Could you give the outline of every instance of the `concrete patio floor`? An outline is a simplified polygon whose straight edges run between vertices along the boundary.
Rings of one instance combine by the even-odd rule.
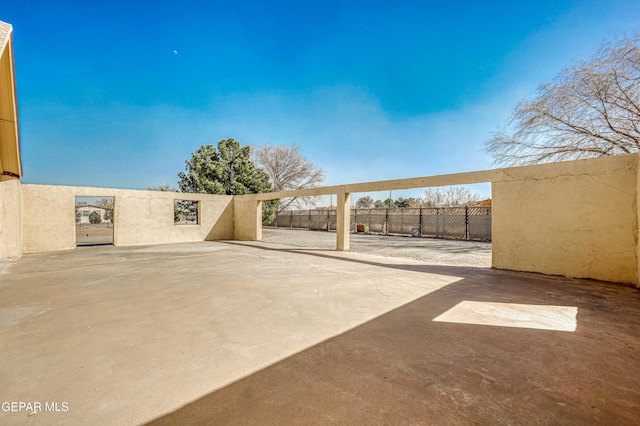
[[[640,292],[633,288],[592,281],[445,264],[261,242],[206,242],[162,246],[81,248],[71,251],[28,255],[17,261],[0,263],[0,424],[538,424],[640,424]],[[41,403],[41,410],[17,410],[20,402]]]

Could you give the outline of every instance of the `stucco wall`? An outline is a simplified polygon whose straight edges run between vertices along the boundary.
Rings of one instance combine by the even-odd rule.
[[[166,193],[150,191],[132,191],[115,197],[114,206],[114,245],[130,246],[134,245],[157,244],[223,239],[233,239],[233,205],[231,196],[222,196],[195,194],[186,194]],[[199,210],[200,224],[196,225],[174,225],[173,204],[175,199],[194,200],[200,200]]]
[[[252,195],[247,197],[234,197],[234,231],[233,238],[236,240],[262,240],[262,202],[258,200]]]
[[[233,208],[232,197],[202,194],[183,194],[153,191],[121,190],[117,189],[41,185],[22,185],[23,209],[23,252],[28,253],[75,248],[75,196],[114,196],[114,245],[139,245],[173,243],[233,238]],[[173,225],[173,204],[175,199],[200,200],[200,225]]]
[[[0,259],[19,257],[22,253],[22,214],[21,185],[18,179],[13,179],[0,182]]]
[[[639,155],[633,155],[450,175],[348,185],[313,189],[314,194],[334,191],[345,198],[351,187],[363,190],[382,187],[404,188],[413,185],[433,185],[474,183],[486,179],[492,182],[492,212],[493,266],[498,268],[639,284],[638,195],[640,190]],[[75,248],[75,196],[114,196],[114,244],[119,245],[159,244],[221,239],[260,240],[261,236],[261,200],[292,195],[294,193],[258,194],[238,197],[95,188],[36,185],[22,185],[16,180],[0,183],[0,257],[11,257],[24,253]],[[173,199],[200,200],[200,224],[177,226],[173,224]],[[349,235],[346,231],[338,236],[338,248],[343,237],[342,249],[348,247]],[[348,203],[344,204],[341,208],[348,214]]]
[[[640,191],[639,154],[623,156],[455,174],[363,183],[241,196],[235,197],[235,205],[240,206],[246,200],[265,200],[295,196],[333,194],[344,195],[349,193],[475,183],[492,182],[492,222],[493,266],[497,268],[595,279],[640,285],[639,273],[640,269],[638,226],[640,219],[637,204]],[[258,213],[251,204],[236,215],[235,237],[239,239],[260,239],[255,223]],[[349,234],[345,231],[337,235],[337,249],[348,247]],[[338,211],[348,212],[348,206],[338,204]]]
[[[597,279],[626,283],[636,283],[638,268],[637,254],[638,222],[636,201],[637,195],[637,156],[632,155],[508,169],[503,169],[501,181],[492,183],[492,250],[493,267],[514,270]]]

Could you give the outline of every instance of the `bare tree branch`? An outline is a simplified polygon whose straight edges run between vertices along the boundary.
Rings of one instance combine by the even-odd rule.
[[[467,188],[462,186],[452,186],[454,187],[434,188],[427,188],[425,191],[423,196],[420,200],[420,205],[427,207],[452,207],[465,206],[471,203],[480,201],[480,196]]]
[[[265,171],[269,176],[275,192],[279,191],[303,189],[321,185],[324,181],[324,171],[320,168],[315,166],[300,153],[300,147],[294,144],[289,146],[271,145],[264,145],[259,148],[255,149],[255,158],[257,162]],[[314,205],[317,201],[315,197],[308,197],[304,199],[305,200],[296,197],[280,200],[278,211],[285,210],[291,207],[303,208],[310,204]]]
[[[508,124],[511,129],[498,132],[486,144],[487,151],[493,155],[495,164],[507,166],[570,160],[640,152],[640,33],[608,41],[588,60],[572,64],[556,76],[552,83],[540,86],[533,100],[524,100],[516,107]]]

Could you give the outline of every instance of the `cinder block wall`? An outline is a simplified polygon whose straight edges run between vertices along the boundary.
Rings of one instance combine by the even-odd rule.
[[[133,245],[162,244],[233,238],[233,197],[204,194],[188,194],[152,191],[123,190],[117,189],[42,185],[22,185],[23,221],[23,253],[31,253],[75,248],[75,196],[85,196],[114,197],[114,245],[129,246]],[[200,200],[200,225],[174,226],[173,213],[173,204],[175,199]]]
[[[623,283],[638,283],[638,216],[637,209],[638,155],[623,156],[504,169],[501,181],[492,183],[492,261],[495,268],[577,277],[590,278]]]

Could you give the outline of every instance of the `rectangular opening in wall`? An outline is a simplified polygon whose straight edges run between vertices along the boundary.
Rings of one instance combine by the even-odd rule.
[[[200,224],[200,202],[192,200],[180,200],[176,199],[178,200],[174,200],[174,225],[196,225]]]
[[[402,189],[356,193],[350,193],[350,215],[348,227],[351,251],[386,256],[417,259],[429,264],[445,263],[476,267],[490,267],[492,263],[491,226],[491,183],[457,186]],[[331,235],[337,229],[338,207],[337,193],[321,197],[316,205],[302,209],[292,206],[278,211],[270,218],[263,218],[262,242],[287,244],[316,249],[330,249],[336,247],[336,234]],[[327,232],[310,232],[306,231],[331,231]]]
[[[75,196],[76,246],[88,246],[113,245],[113,218],[114,196]]]

